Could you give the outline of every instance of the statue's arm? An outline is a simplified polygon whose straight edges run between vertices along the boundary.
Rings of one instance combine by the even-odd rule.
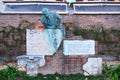
[[[59,26],[62,22],[62,16],[61,16],[58,14],[56,14],[57,20],[57,25]]]
[[[41,17],[40,21],[43,25],[44,21],[43,17]]]
[[[46,28],[47,23],[48,24],[44,16],[42,16],[40,20],[40,21]]]

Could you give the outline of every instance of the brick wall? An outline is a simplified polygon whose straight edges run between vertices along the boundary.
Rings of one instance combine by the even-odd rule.
[[[58,50],[53,56],[46,56],[45,60],[46,58],[46,65],[43,67],[39,68],[38,72],[44,74],[53,74],[57,72],[57,73],[62,74],[75,74],[79,73],[83,74],[83,68],[82,70],[83,64],[85,64],[87,61],[88,57],[98,57],[96,56],[67,56],[63,55],[62,50]]]
[[[59,50],[52,56],[46,56],[46,65],[44,67],[40,68],[39,67],[39,72],[45,74],[54,74],[56,72],[63,74],[69,74],[74,73],[72,74],[79,73],[83,73],[82,66],[87,60],[87,58],[90,56],[67,56],[63,55],[61,48],[60,50]],[[63,19],[63,21],[62,21],[65,27],[66,27],[67,24],[71,25],[74,24],[78,26],[76,27],[82,27],[91,28],[89,27],[95,25],[99,27],[102,25],[106,28],[115,27],[119,28],[120,22],[119,24],[120,19],[120,15],[70,15],[72,16],[66,15],[62,15]],[[4,26],[11,25],[16,27],[17,28],[19,23],[20,23],[21,20],[28,20],[30,22],[35,22],[35,23],[40,20],[41,16],[42,15],[27,15],[17,14],[13,15],[12,13],[12,15],[8,14],[1,14],[0,17],[0,29],[1,31],[1,27]],[[12,47],[13,48],[9,47],[10,48],[5,47],[1,42],[0,45],[0,57],[2,54],[2,57],[14,57],[15,59],[16,55],[14,54],[20,55],[25,54],[25,43],[22,45],[24,46]],[[96,55],[98,51],[98,46],[96,46]],[[17,53],[21,53],[19,51],[23,52],[20,54]],[[96,56],[92,56],[90,57],[94,57]],[[74,26],[75,25],[71,26],[74,27]]]
[[[70,15],[72,16],[66,15],[68,16],[63,16],[63,23],[74,23],[79,27],[89,27],[95,25],[99,27],[101,27],[98,25],[104,25],[102,26],[106,28],[115,27],[120,27],[120,22],[119,24],[120,16],[120,15]]]
[[[39,21],[40,17],[40,15],[21,15],[18,14],[14,15],[0,15],[0,26],[4,26],[11,25],[17,27],[21,20],[28,20],[30,22],[35,22]]]
[[[62,74],[75,74],[79,73],[83,74],[83,68],[82,70],[83,65],[87,62],[88,57],[98,57],[98,48],[97,50],[98,46],[98,44],[96,41],[95,46],[95,55],[85,55],[79,56],[81,55],[76,55],[72,56],[74,55],[70,55],[68,56],[67,54],[67,56],[63,54],[63,51],[61,47],[53,56],[47,56],[45,57],[46,61],[46,65],[44,67],[40,68],[39,68],[38,72],[44,74],[53,74],[57,72],[57,73]]]
[[[120,19],[120,15],[62,15],[63,19],[63,24],[70,24],[74,23],[75,24],[79,27],[89,27],[95,25],[99,27],[99,25],[104,25],[102,26],[106,28],[115,27],[120,27],[119,25],[120,25],[119,21]],[[7,15],[3,14],[3,16],[1,13],[0,18],[0,26],[4,26],[9,25],[18,26],[19,22],[24,19],[29,21],[32,22],[36,22],[40,20],[41,16],[42,15],[19,15],[21,14],[9,15],[11,14]]]

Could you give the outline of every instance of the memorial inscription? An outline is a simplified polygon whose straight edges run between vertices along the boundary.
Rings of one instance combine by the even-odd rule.
[[[52,55],[56,52],[60,45],[62,41],[62,39],[63,39],[61,30],[57,29],[53,30],[55,29],[47,29],[40,31],[42,30],[29,30],[28,28],[27,33],[27,39],[26,37],[27,41],[27,55]]]
[[[83,41],[77,40],[64,40],[63,47],[64,47],[63,54],[66,55],[94,55],[95,53],[95,41],[93,40],[81,40]]]

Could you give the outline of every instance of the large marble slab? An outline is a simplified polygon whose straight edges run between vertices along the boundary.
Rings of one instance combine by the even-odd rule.
[[[26,47],[27,51],[27,55],[52,55],[56,52],[60,45],[63,39],[62,33],[61,30],[57,29],[52,29],[38,30],[33,30],[27,29],[27,37],[26,35],[27,43],[27,47],[26,45],[27,49]]]
[[[63,54],[66,55],[95,55],[95,41],[93,40],[64,40],[63,45]]]
[[[83,65],[84,75],[97,75],[102,74],[102,58],[88,58],[88,61]]]

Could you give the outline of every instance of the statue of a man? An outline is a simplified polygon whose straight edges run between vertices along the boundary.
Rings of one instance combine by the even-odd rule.
[[[62,17],[58,14],[55,12],[50,12],[47,8],[43,8],[42,11],[43,15],[41,19],[42,24],[44,25],[46,29],[60,29],[62,31],[64,38],[66,34],[65,29],[62,25]]]

